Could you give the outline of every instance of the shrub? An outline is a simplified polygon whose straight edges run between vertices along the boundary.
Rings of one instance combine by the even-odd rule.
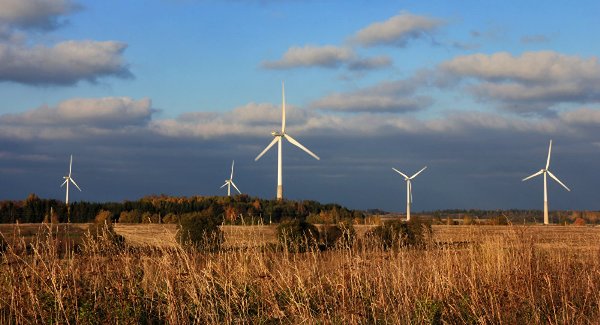
[[[137,210],[133,210],[129,211],[121,211],[119,219],[119,223],[140,223],[142,219],[142,214]]]
[[[428,237],[431,233],[431,223],[415,217],[408,222],[397,220],[388,221],[372,230],[367,234],[371,237],[377,238],[385,249],[411,246],[414,247],[420,247],[424,246]]]
[[[179,219],[178,231],[176,236],[177,240],[180,244],[202,250],[214,251],[220,248],[224,241],[224,235],[219,227],[220,221],[218,217],[214,215],[206,213],[189,213],[187,214],[183,214]]]
[[[95,219],[95,223],[100,224],[109,223],[109,225],[112,221],[112,214],[110,211],[104,210],[100,210],[96,216]]]
[[[116,233],[112,221],[112,212],[105,210],[100,210],[96,216],[93,223],[88,226],[91,241],[98,243],[102,243],[102,249],[95,247],[95,249],[106,250],[110,250],[109,247],[120,249],[124,247],[125,241],[124,237]],[[92,243],[87,243],[88,249]]]
[[[326,225],[321,228],[320,237],[320,247],[327,249],[335,247],[348,248],[352,247],[353,244],[356,237],[356,232],[354,228],[351,223],[347,222],[342,222],[335,225]]]
[[[319,237],[319,230],[313,225],[305,221],[294,220],[281,223],[277,228],[277,236],[279,241],[284,247],[290,251],[297,252],[305,251],[311,247],[315,247]]]
[[[175,224],[178,223],[179,219],[179,216],[175,214],[171,213],[169,213],[163,217],[162,220],[163,223],[171,224]]]

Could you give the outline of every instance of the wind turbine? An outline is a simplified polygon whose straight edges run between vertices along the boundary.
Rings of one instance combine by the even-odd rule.
[[[281,132],[272,131],[271,134],[274,138],[270,144],[255,158],[255,162],[259,159],[276,143],[278,143],[278,169],[277,192],[277,199],[282,201],[283,197],[282,174],[282,139],[284,138],[294,145],[298,147],[316,159],[320,161],[320,158],[312,152],[306,148],[296,140],[288,134],[286,133],[285,128],[286,123],[285,106],[285,97],[284,84],[282,81],[282,125]]]
[[[410,207],[413,200],[412,197],[412,189],[411,180],[413,179],[428,167],[425,166],[425,167],[410,177],[398,170],[394,168],[391,168],[395,171],[404,177],[407,187],[407,207],[406,209],[407,221],[410,221]]]
[[[70,157],[69,172],[68,176],[64,176],[65,181],[61,184],[61,187],[65,185],[66,183],[66,197],[65,201],[67,208],[67,213],[69,214],[70,207],[69,204],[69,183],[71,183],[76,186],[76,187],[80,192],[81,190],[80,188],[74,180],[71,175],[72,171],[72,154]]]
[[[233,181],[234,162],[233,160],[232,162],[230,179],[225,180],[225,182],[220,188],[227,186],[227,195],[230,196],[230,189],[232,185],[239,194],[242,194]]]
[[[544,178],[544,223],[545,225],[549,224],[548,209],[547,183],[547,175],[548,175],[557,182],[561,185],[568,191],[571,190],[564,184],[554,175],[550,171],[549,169],[551,153],[552,144],[552,140],[550,140],[549,149],[547,158],[547,162],[545,167],[539,171],[523,179],[522,181],[525,181],[541,174],[543,174]]]

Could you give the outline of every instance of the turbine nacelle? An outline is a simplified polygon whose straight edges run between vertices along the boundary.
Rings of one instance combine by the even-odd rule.
[[[275,137],[280,137],[284,135],[282,132],[273,131],[272,130],[271,135]]]

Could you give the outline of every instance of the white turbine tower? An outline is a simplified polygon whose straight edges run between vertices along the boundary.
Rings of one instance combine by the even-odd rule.
[[[286,119],[285,110],[285,95],[284,84],[282,81],[282,125],[281,132],[272,131],[271,133],[274,138],[272,142],[255,158],[255,162],[261,157],[276,143],[278,143],[278,170],[277,193],[277,199],[282,201],[283,197],[282,172],[282,139],[284,138],[294,145],[298,147],[316,159],[320,161],[320,158],[297,141],[285,132]]]
[[[230,178],[226,180],[225,181],[225,182],[220,188],[227,186],[227,195],[230,196],[230,189],[232,185],[239,194],[243,194],[241,192],[234,183],[233,181],[234,167],[234,161],[232,161],[231,172]]]
[[[406,182],[407,190],[407,207],[406,209],[407,221],[410,221],[410,207],[413,200],[412,199],[412,189],[411,180],[413,179],[428,167],[425,166],[425,167],[410,177],[398,170],[394,168],[391,168],[398,173],[403,176]]]
[[[61,184],[61,187],[65,185],[66,183],[66,197],[65,201],[67,208],[67,213],[69,214],[70,207],[69,206],[69,183],[71,183],[76,186],[76,187],[80,192],[81,190],[80,188],[74,180],[71,175],[72,171],[72,154],[70,157],[69,172],[68,176],[64,176],[65,181]]]
[[[552,144],[552,140],[550,140],[549,149],[547,158],[547,162],[545,167],[539,171],[523,179],[522,181],[525,181],[541,174],[543,174],[544,178],[544,223],[545,225],[549,224],[548,207],[547,184],[547,175],[548,175],[557,182],[561,185],[568,191],[571,190],[564,184],[554,175],[550,171],[549,169],[551,153]]]

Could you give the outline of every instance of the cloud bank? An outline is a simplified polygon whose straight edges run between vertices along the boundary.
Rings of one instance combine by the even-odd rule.
[[[442,63],[439,68],[442,73],[458,80],[467,80],[470,92],[482,100],[491,100],[500,103],[503,108],[514,112],[527,113],[536,112],[541,113],[548,112],[552,106],[562,103],[583,103],[598,102],[600,98],[600,66],[597,57],[584,58],[562,54],[551,51],[541,51],[539,52],[526,52],[518,56],[503,52],[488,55],[484,54],[476,54],[458,57]]]

